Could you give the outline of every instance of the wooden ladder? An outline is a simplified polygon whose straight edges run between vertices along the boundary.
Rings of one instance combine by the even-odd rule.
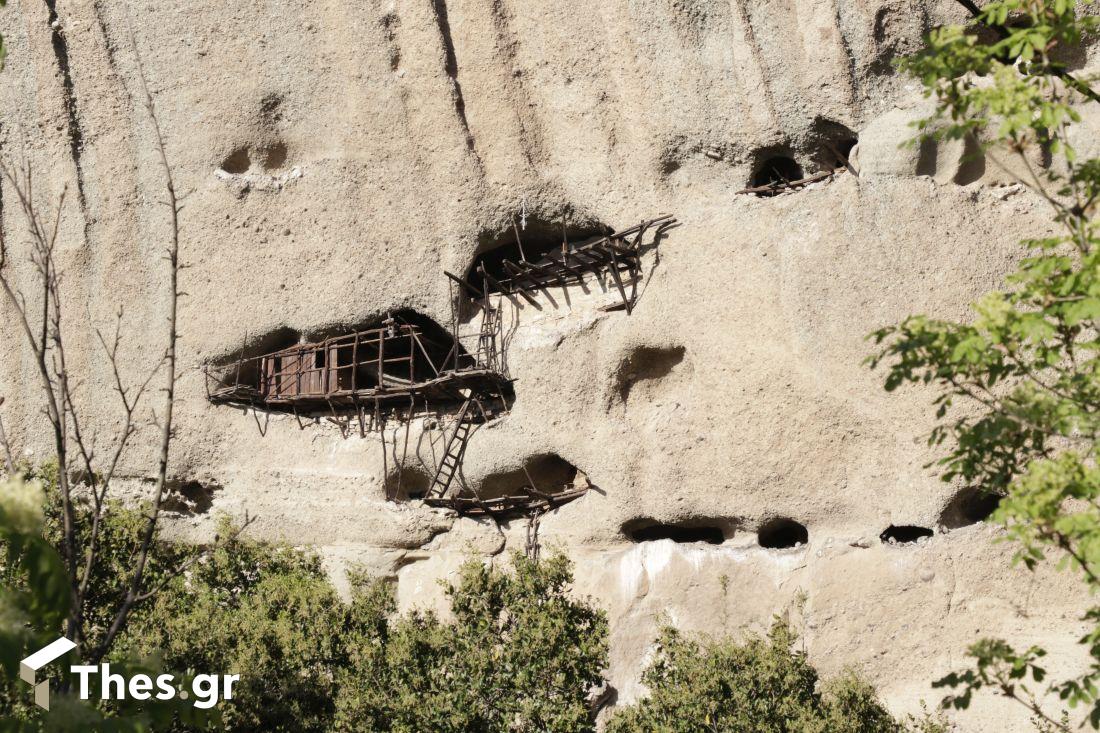
[[[487,306],[483,310],[483,316],[479,336],[476,360],[480,362],[475,366],[491,369],[497,369],[497,347],[498,335],[500,331],[501,319],[500,309]]]
[[[455,429],[448,440],[445,452],[427,494],[427,498],[443,498],[447,492],[461,464],[467,446],[469,435],[473,422],[471,412],[472,405],[476,400],[472,397],[466,399],[458,415]]]

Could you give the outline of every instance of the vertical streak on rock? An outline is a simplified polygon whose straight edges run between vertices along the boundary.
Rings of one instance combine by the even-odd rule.
[[[855,91],[852,84],[851,63],[844,46],[838,11],[835,0],[814,0],[808,4],[796,4],[792,6],[799,30],[803,60],[801,76],[805,95],[814,107],[815,113],[834,119],[850,119],[852,108],[855,102]]]
[[[848,77],[848,86],[851,91],[851,112],[853,116],[858,115],[861,109],[864,96],[863,91],[860,87],[860,79],[857,68],[857,58],[847,31],[848,27],[845,14],[847,6],[843,3],[834,1],[835,20],[837,29],[839,33],[839,43],[844,55]]]
[[[732,15],[732,46],[735,62],[746,100],[753,100],[757,95],[762,104],[751,104],[752,114],[760,130],[767,131],[776,126],[778,121],[772,93],[768,85],[761,57],[761,50],[745,6],[745,0],[730,0]],[[759,91],[758,95],[753,94],[754,90]]]
[[[465,102],[458,76],[458,65],[450,26],[446,0],[432,0],[445,54],[445,69],[453,85],[453,99],[456,113],[460,120],[465,133],[467,146],[476,155],[473,138],[468,121],[465,108]]]
[[[44,0],[48,13],[48,22],[50,26],[52,47],[62,80],[62,102],[65,108],[67,120],[67,135],[69,139],[70,152],[76,171],[77,196],[84,223],[85,242],[87,240],[88,220],[86,204],[84,173],[82,165],[83,133],[80,122],[70,64],[68,47],[56,9],[56,0]]]
[[[118,76],[118,69],[116,57],[116,50],[113,44],[104,20],[103,15],[102,0],[95,0],[92,4],[92,13],[94,17],[107,54],[107,60],[113,72]]]
[[[516,58],[516,49],[519,42],[512,28],[509,12],[504,4],[504,0],[492,0],[491,11],[501,63],[513,68],[512,81],[509,85],[517,118],[523,137],[521,147],[527,162],[537,176],[539,165],[535,161],[545,158],[543,135],[537,119],[532,111],[534,105],[529,92],[520,76],[520,70],[515,66]]]

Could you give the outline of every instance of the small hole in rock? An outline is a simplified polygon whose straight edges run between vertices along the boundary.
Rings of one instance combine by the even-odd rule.
[[[758,167],[752,179],[751,186],[756,187],[774,184],[781,184],[802,179],[804,177],[802,169],[793,158],[781,155],[768,158]]]
[[[432,479],[423,468],[411,466],[406,466],[388,475],[385,482],[385,491],[387,500],[399,502],[418,499],[422,499],[428,492]]]
[[[280,142],[267,147],[262,151],[264,155],[263,167],[267,170],[273,170],[281,168],[286,163],[288,152],[285,143]]]
[[[248,171],[251,165],[250,155],[247,148],[242,147],[232,152],[222,163],[221,169],[227,173],[234,174],[242,174]]]
[[[953,180],[956,184],[965,186],[978,181],[986,174],[986,159],[985,152],[975,138],[971,135],[967,135],[964,139],[963,149],[958,168]]]
[[[166,486],[166,492],[161,504],[162,510],[188,515],[205,514],[211,509],[216,491],[221,490],[222,486],[214,484],[205,485],[197,481],[180,482],[176,481],[169,481]]]
[[[850,128],[838,121],[818,116],[814,121],[809,132],[806,148],[812,155],[814,170],[833,170],[845,167],[844,161],[848,159],[858,140],[857,134]]]
[[[622,402],[627,402],[632,389],[641,382],[659,380],[669,375],[683,362],[686,350],[684,346],[662,347],[640,346],[631,351],[618,368],[618,392]]]
[[[949,529],[956,529],[985,521],[999,505],[1002,498],[999,494],[990,493],[974,487],[968,487],[955,496],[948,504],[941,514],[940,524]]]
[[[680,522],[664,523],[648,517],[629,521],[622,526],[622,532],[635,543],[669,540],[679,543],[704,543],[718,545],[724,542],[728,533],[733,531],[730,523],[724,520],[688,520]]]
[[[838,159],[836,162],[836,167],[841,167],[845,165],[845,161],[850,159],[852,151],[857,143],[857,138],[847,138],[838,141],[834,146],[838,155],[843,156],[843,160]]]
[[[939,146],[936,140],[932,138],[923,138],[920,142],[918,150],[915,173],[919,176],[935,176],[938,168],[938,162]]]
[[[758,531],[758,541],[760,546],[769,549],[786,549],[808,544],[808,530],[804,525],[788,518],[777,518],[765,523]]]
[[[883,543],[890,544],[900,544],[913,543],[925,538],[931,537],[934,533],[931,529],[919,526],[905,525],[891,525],[880,535],[880,539]]]

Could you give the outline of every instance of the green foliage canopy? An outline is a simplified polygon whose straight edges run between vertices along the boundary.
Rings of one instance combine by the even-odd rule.
[[[819,687],[819,677],[803,652],[794,650],[795,634],[785,621],[776,620],[766,637],[750,636],[741,644],[728,639],[699,641],[668,627],[662,631],[654,659],[641,678],[651,693],[636,704],[619,709],[610,720],[606,733],[811,733],[898,733],[909,730],[937,733],[945,729],[933,720],[898,722],[883,708],[873,689],[850,672]]]
[[[970,25],[941,27],[929,35],[926,48],[900,65],[923,82],[925,93],[936,101],[936,113],[920,125],[923,137],[970,138],[987,150],[1009,151],[1018,157],[1024,182],[1048,202],[1052,217],[1051,235],[1022,241],[1026,254],[1003,288],[987,293],[973,306],[972,318],[962,323],[918,315],[872,334],[879,348],[869,363],[887,365],[886,390],[917,383],[934,388],[937,423],[929,442],[946,450],[939,463],[943,480],[1005,497],[991,519],[1007,527],[1007,538],[1017,543],[1016,560],[1032,569],[1052,552],[1064,567],[1073,567],[1091,588],[1100,590],[1100,476],[1097,465],[1100,422],[1100,262],[1095,215],[1100,193],[1100,159],[1081,159],[1071,143],[1073,126],[1081,121],[1080,105],[1100,102],[1086,80],[1071,74],[1066,60],[1098,27],[1095,2],[1077,3],[1067,0],[993,0],[977,10]],[[981,639],[970,648],[976,667],[941,679],[940,684],[960,689],[945,704],[966,708],[975,691],[987,686],[1026,705],[1045,728],[1065,729],[1061,714],[1043,710],[1044,696],[1054,692],[1071,706],[1089,705],[1092,727],[1100,727],[1100,608],[1084,612],[1094,629],[1081,640],[1093,658],[1091,669],[1077,678],[1051,682],[1040,663],[1044,650],[1034,648],[1021,652],[999,639]],[[1036,149],[1044,151],[1051,162],[1037,166]]]

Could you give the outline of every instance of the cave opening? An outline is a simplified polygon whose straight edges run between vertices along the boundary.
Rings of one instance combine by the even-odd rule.
[[[822,170],[834,170],[848,167],[852,152],[858,141],[858,134],[847,126],[837,121],[823,117],[818,117],[814,121],[808,134],[807,149],[812,155],[814,168]]]
[[[216,493],[224,488],[218,484],[206,484],[193,480],[189,481],[169,480],[165,486],[165,493],[161,503],[161,510],[191,516],[206,514],[212,507]]]
[[[402,466],[391,472],[386,478],[384,485],[387,501],[400,502],[422,499],[427,495],[431,485],[432,479],[424,469],[418,466]]]
[[[279,327],[251,338],[244,346],[221,358],[214,360],[211,365],[211,369],[219,381],[247,386],[255,389],[259,388],[261,381],[261,357],[267,354],[286,350],[301,342],[302,338],[300,331],[286,327]]]
[[[649,517],[631,520],[623,524],[621,530],[625,536],[635,543],[651,542],[663,540],[671,540],[677,543],[701,543],[721,545],[733,530],[731,523],[725,520],[700,518],[671,522],[663,522]]]
[[[933,530],[929,528],[912,525],[891,525],[880,534],[880,540],[885,544],[908,544],[915,543],[925,538],[929,538],[933,536]]]
[[[555,454],[539,454],[527,457],[521,466],[512,469],[489,474],[478,485],[476,494],[484,500],[516,495],[530,488],[542,493],[553,495],[569,490],[577,483],[579,472],[576,466]]]
[[[753,188],[766,186],[781,185],[802,179],[804,175],[801,166],[791,157],[787,155],[776,155],[767,158],[757,167],[750,184]]]
[[[758,531],[758,542],[761,547],[772,549],[788,549],[806,545],[808,541],[808,529],[800,523],[788,518],[777,518],[769,521],[760,527]]]
[[[958,493],[947,505],[941,514],[939,524],[948,529],[957,529],[985,521],[998,507],[1003,497],[999,494],[985,491],[977,487],[967,487]]]
[[[517,467],[490,473],[478,482],[468,486],[462,479],[462,489],[457,493],[448,495],[447,484],[440,484],[438,473],[431,483],[423,498],[429,506],[448,508],[466,516],[490,516],[500,519],[517,515],[538,516],[577,499],[594,488],[586,474],[568,461],[553,453],[542,453],[529,456]],[[446,464],[440,463],[440,471]]]
[[[621,362],[617,371],[617,390],[621,402],[626,403],[633,388],[640,383],[658,381],[670,375],[684,360],[686,350],[684,346],[663,347],[647,346],[638,346]]]
[[[531,217],[526,220],[526,227],[514,222],[503,229],[484,233],[479,238],[478,252],[465,274],[465,280],[479,289],[492,293],[502,292],[499,282],[515,278],[521,262],[540,263],[546,262],[548,255],[563,250],[563,243],[574,244],[614,233],[612,228],[599,222],[585,222],[553,221],[537,217]]]
[[[254,339],[244,347],[213,363],[213,373],[219,382],[283,396],[368,388],[383,385],[391,387],[418,383],[432,379],[445,369],[472,367],[473,358],[448,330],[429,317],[411,309],[402,309],[355,324],[332,326],[306,333],[288,328],[275,329]]]
[[[852,152],[858,142],[855,137],[848,137],[839,140],[831,146],[830,152],[835,153],[835,162],[834,167],[838,168],[846,166],[850,160]]]

